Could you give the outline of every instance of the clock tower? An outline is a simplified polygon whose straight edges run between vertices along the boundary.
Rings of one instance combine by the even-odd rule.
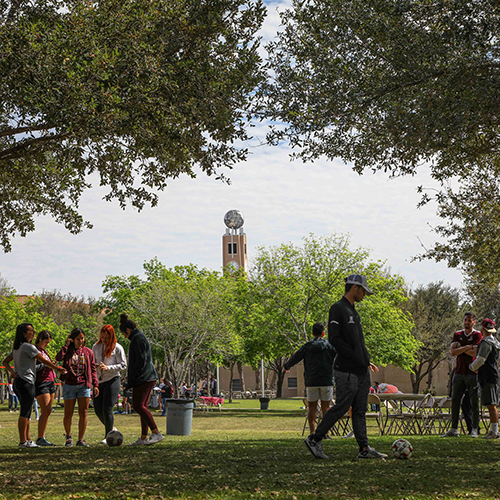
[[[231,210],[224,215],[224,222],[226,226],[226,231],[222,238],[222,258],[223,268],[227,269],[231,272],[241,269],[247,272],[248,270],[247,243],[246,235],[243,230],[244,219],[240,211],[236,210]]]

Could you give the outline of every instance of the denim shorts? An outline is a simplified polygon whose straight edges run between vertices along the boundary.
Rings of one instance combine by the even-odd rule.
[[[91,398],[91,389],[83,385],[73,385],[63,384],[63,399],[68,400],[72,400],[80,398]]]

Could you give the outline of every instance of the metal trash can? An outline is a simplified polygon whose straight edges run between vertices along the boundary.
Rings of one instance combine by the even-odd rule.
[[[166,433],[168,435],[191,435],[192,420],[194,401],[187,399],[168,399],[167,404]]]
[[[259,398],[260,402],[260,409],[263,410],[268,410],[269,408],[269,404],[270,398],[266,397],[261,397]]]

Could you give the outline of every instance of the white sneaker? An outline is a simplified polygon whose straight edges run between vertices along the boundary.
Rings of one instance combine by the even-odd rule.
[[[473,428],[471,431],[470,436],[473,438],[478,438],[479,436],[478,429]]]
[[[353,438],[354,436],[354,432],[352,429],[349,433],[342,437],[345,438]]]
[[[148,444],[147,439],[145,440],[139,438],[133,443],[129,444],[129,446],[135,446],[144,445]]]
[[[164,436],[160,433],[156,434],[152,434],[147,441],[146,444],[149,445],[157,443],[163,440],[164,438]]]
[[[441,436],[443,437],[459,437],[459,434],[458,430],[451,428],[446,433]]]
[[[37,448],[39,447],[37,444],[30,440],[23,442],[18,445],[18,448]]]
[[[107,443],[106,439],[104,439],[99,443],[105,445],[106,443],[107,445]]]

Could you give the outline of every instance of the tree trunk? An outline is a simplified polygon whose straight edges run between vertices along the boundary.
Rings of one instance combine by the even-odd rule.
[[[414,394],[418,393],[415,391],[418,390],[418,384],[414,372],[412,372],[411,374],[410,372],[410,377],[412,386],[412,390]],[[415,371],[414,369],[413,371]]]
[[[415,374],[415,385],[412,390],[413,390],[414,394],[418,394],[419,392],[420,384],[422,380],[422,375],[423,367],[421,362],[420,364],[416,365]]]
[[[281,399],[282,395],[282,387],[284,380],[286,371],[284,369],[280,369],[277,374],[277,392],[276,397]]]
[[[271,390],[273,389],[275,385],[276,375],[275,371],[273,371],[269,373],[265,380],[265,390]]]
[[[229,400],[230,404],[232,402],[233,386],[233,379],[234,367],[235,363],[231,361],[230,366],[230,374],[229,393]]]
[[[261,385],[261,364],[259,363],[257,370],[254,371],[255,375],[255,379],[256,385],[255,383],[256,390],[257,392],[262,390]]]
[[[239,375],[240,383],[240,388],[242,393],[246,392],[245,382],[244,378],[243,367],[241,362],[238,362],[237,365]]]
[[[429,366],[427,384],[427,388],[428,392],[431,392],[432,390],[433,374],[433,370],[434,368],[432,364]]]

